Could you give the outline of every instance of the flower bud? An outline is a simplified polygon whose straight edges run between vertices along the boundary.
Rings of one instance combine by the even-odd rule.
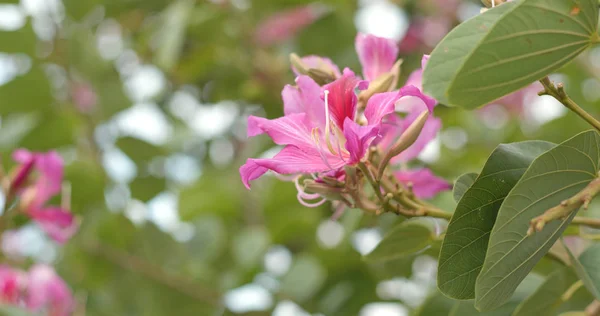
[[[385,155],[383,159],[380,164],[379,169],[378,179],[380,179],[386,166],[391,159],[405,150],[409,147],[416,141],[422,130],[429,116],[429,111],[423,111],[419,116],[402,134],[396,142],[392,147]]]
[[[481,0],[481,1],[487,8],[491,8],[492,7],[497,6],[506,2],[508,1],[506,0]]]
[[[297,54],[293,53],[291,54],[290,55],[290,62],[297,72],[301,74],[306,75],[308,74],[308,67]]]
[[[333,74],[327,71],[317,68],[311,68],[309,69],[308,70],[308,75],[316,82],[320,85],[328,84],[329,83],[335,81],[336,78],[333,75]]]
[[[318,183],[312,180],[308,179],[304,181],[304,191],[307,193],[312,194],[316,193],[330,200],[341,200],[342,198],[343,188],[333,187],[323,183]]]
[[[390,91],[391,87],[392,89],[395,78],[394,73],[388,72],[383,74],[369,84],[369,86],[367,89],[360,92],[358,97],[360,106],[361,108],[365,107],[369,99],[375,94]]]

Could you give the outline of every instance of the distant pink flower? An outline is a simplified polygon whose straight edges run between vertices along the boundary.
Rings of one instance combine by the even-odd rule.
[[[355,40],[355,45],[358,57],[363,68],[363,74],[366,80],[372,81],[381,75],[391,70],[398,57],[398,45],[395,40],[359,33],[358,33]]]
[[[420,94],[415,87],[407,87],[384,99],[372,98],[365,108],[366,125],[358,125],[356,112],[357,100],[355,88],[364,89],[366,83],[359,80],[350,70],[346,69],[342,77],[322,88],[322,95],[325,101],[314,97],[318,87],[310,78],[303,76],[297,77],[298,88],[286,87],[284,91],[284,105],[286,116],[272,120],[250,116],[248,122],[248,135],[253,136],[265,133],[269,135],[275,143],[286,146],[272,159],[250,159],[239,169],[243,182],[249,189],[251,181],[263,175],[266,171],[271,170],[281,174],[297,174],[330,172],[338,170],[344,166],[356,164],[365,154],[372,141],[379,135],[383,117],[393,112],[395,102],[410,95],[424,98],[422,102],[430,104],[431,100]]]
[[[28,276],[26,301],[26,305],[30,310],[35,311],[46,310],[46,315],[53,316],[65,316],[70,315],[74,306],[74,302],[72,294],[69,288],[66,284],[56,273],[52,267],[45,265],[39,264],[31,267]]]
[[[62,243],[69,239],[77,230],[77,226],[71,212],[58,207],[46,206],[46,203],[54,196],[61,192],[63,177],[63,164],[62,159],[56,152],[52,151],[45,153],[34,153],[23,149],[19,149],[13,153],[13,159],[21,164],[18,170],[28,170],[27,174],[21,171],[18,172],[19,175],[23,174],[21,180],[18,176],[13,183],[20,179],[19,188],[32,171],[36,171],[37,177],[34,184],[28,187],[24,188],[18,193],[25,208],[25,212],[51,237],[57,241]]]
[[[408,185],[410,184],[415,195],[420,198],[428,199],[433,197],[440,192],[451,189],[451,185],[445,180],[434,175],[429,169],[421,168],[422,169],[408,170],[403,170],[395,172],[394,174],[399,181]]]
[[[501,105],[509,111],[510,113],[518,115],[522,114],[525,106],[532,103],[538,96],[538,92],[543,91],[543,87],[540,82],[535,82],[525,87],[512,93],[494,101],[489,104],[496,104]],[[485,111],[485,107],[480,110]]]
[[[83,113],[88,113],[92,111],[95,107],[97,103],[98,98],[91,85],[84,83],[74,83],[71,87],[71,97],[73,102],[79,111]]]
[[[20,300],[24,279],[24,276],[22,272],[5,265],[0,265],[0,302],[6,304],[18,304]]]
[[[429,16],[427,17],[420,17],[411,22],[405,36],[400,42],[399,47],[400,52],[408,54],[421,50],[428,50],[436,45],[448,32],[452,26],[452,20],[443,16]]]
[[[281,42],[293,37],[302,29],[311,24],[323,15],[324,9],[317,5],[312,4],[281,11],[280,11],[268,17],[259,24],[254,35],[255,41],[262,46],[267,46]]]

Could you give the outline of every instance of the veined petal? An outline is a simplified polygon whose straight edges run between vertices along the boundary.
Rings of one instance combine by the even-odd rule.
[[[382,119],[387,115],[395,112],[395,104],[402,96],[398,90],[397,92],[388,92],[380,93],[376,94],[370,98],[367,104],[365,109],[364,114],[369,124],[377,124],[381,123]]]
[[[78,228],[77,222],[75,220],[73,214],[66,210],[64,210],[58,207],[49,207],[47,208],[28,211],[28,213],[36,223],[38,223],[43,230],[52,238],[59,243],[64,243],[74,235]]]
[[[361,80],[350,70],[346,68],[342,77],[324,86],[322,90],[326,90],[329,91],[328,98],[328,108],[333,122],[341,129],[344,121],[347,118],[354,120],[356,113],[357,97],[355,91],[356,88],[362,89],[366,88],[367,83]]]
[[[362,126],[353,121],[348,118],[344,122],[344,127],[343,132],[346,139],[345,147],[350,154],[349,164],[353,164],[358,162],[362,159],[374,138],[378,135],[379,129],[379,125],[374,125]]]
[[[421,169],[402,171],[395,172],[396,178],[401,182],[407,185],[412,183],[413,192],[417,197],[427,199],[433,197],[440,192],[451,189],[451,185],[443,179],[434,175],[429,169],[421,168]]]
[[[14,152],[12,156],[14,160],[21,164],[16,168],[18,168],[12,179],[10,186],[11,191],[14,192],[20,189],[27,179],[29,175],[33,171],[36,160],[36,155],[24,149],[19,149]]]
[[[301,147],[310,146],[308,147],[313,147],[314,143],[311,137],[311,129],[306,123],[306,114],[302,113],[292,114],[275,119],[269,120],[264,118],[252,116],[248,117],[248,135],[249,137],[258,135],[264,133],[268,134],[276,144],[283,145],[295,145]]]
[[[287,115],[301,113],[305,113],[307,117],[306,118],[312,127],[318,127],[323,128],[325,125],[325,112],[324,103],[320,96],[320,87],[311,77],[302,75],[296,78],[296,82],[297,86],[286,85],[282,92],[282,97],[284,105],[284,114]]]
[[[367,80],[372,81],[382,74],[390,71],[398,56],[398,45],[394,40],[386,38],[378,37],[373,35],[358,33],[355,40],[355,45],[358,56],[363,69],[363,74]]]
[[[301,58],[301,61],[309,68],[314,68],[322,70],[327,72],[331,74],[336,78],[341,77],[341,73],[338,66],[335,64],[328,58],[315,55],[309,55]],[[297,76],[301,75],[293,66],[292,69]]]
[[[345,165],[345,162],[340,158],[326,151],[320,152],[315,148],[299,148],[292,145],[288,145],[282,149],[279,153],[272,158],[268,159],[248,159],[245,165],[240,168],[240,172],[243,182],[247,188],[250,188],[250,181],[258,178],[263,175],[266,171],[271,170],[280,174],[295,174],[321,172],[338,169]]]
[[[422,112],[425,108],[431,113],[433,113],[433,110],[438,101],[422,93],[420,89],[415,86],[408,85],[401,88],[399,92],[401,94],[401,98],[396,102],[396,111],[408,113],[415,112]]]

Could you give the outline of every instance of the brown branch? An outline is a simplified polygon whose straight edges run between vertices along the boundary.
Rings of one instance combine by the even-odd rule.
[[[159,266],[146,261],[138,257],[121,250],[105,245],[98,243],[87,243],[82,245],[85,250],[94,255],[98,256],[115,264],[126,270],[140,274],[159,283],[171,288],[193,299],[217,306],[221,306],[221,294],[214,290],[192,282],[187,278],[180,276],[172,275],[167,273]]]

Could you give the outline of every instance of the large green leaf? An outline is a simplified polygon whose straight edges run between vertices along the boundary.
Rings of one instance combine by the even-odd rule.
[[[478,107],[519,89],[535,81],[556,70],[571,60],[588,47],[597,39],[596,28],[598,21],[598,2],[593,0],[523,0],[506,3],[489,10],[463,23],[450,32],[433,51],[424,73],[424,90],[444,104],[462,106],[470,109]]]
[[[386,235],[373,251],[364,258],[369,261],[387,261],[408,256],[424,250],[429,247],[430,243],[434,240],[435,236],[430,226],[426,225],[423,221],[405,221],[394,228]]]
[[[547,277],[546,281],[538,288],[538,290],[520,304],[512,315],[514,316],[547,315],[555,314],[559,307],[564,302],[562,296],[578,279],[570,269],[566,268],[563,268],[555,271]]]
[[[455,182],[455,183],[453,187],[453,196],[454,200],[458,203],[467,190],[468,190],[475,181],[479,174],[475,173],[468,173],[461,175]]]
[[[577,212],[573,212],[568,218],[549,222],[541,232],[537,232],[531,236],[527,236],[530,220],[574,195],[581,190],[597,176],[600,152],[599,144],[600,137],[596,131],[588,131],[577,135],[536,158],[525,173],[506,198],[500,209],[490,237],[489,244],[482,270],[476,281],[476,306],[481,310],[490,310],[503,304],[511,295],[518,285],[534,266],[546,253],[566,228]]]
[[[554,146],[552,143],[540,141],[528,141],[516,143],[499,145],[490,156],[480,174],[471,186],[466,191],[459,202],[448,227],[442,246],[439,259],[438,284],[439,289],[446,295],[458,299],[469,299],[475,297],[475,281],[482,267],[484,260],[490,233],[495,222],[497,213],[504,199],[526,170],[534,159]]]
[[[588,290],[593,294],[596,299],[600,299],[600,268],[599,264],[600,260],[600,244],[595,244],[584,251],[577,259],[565,245],[574,269]]]

